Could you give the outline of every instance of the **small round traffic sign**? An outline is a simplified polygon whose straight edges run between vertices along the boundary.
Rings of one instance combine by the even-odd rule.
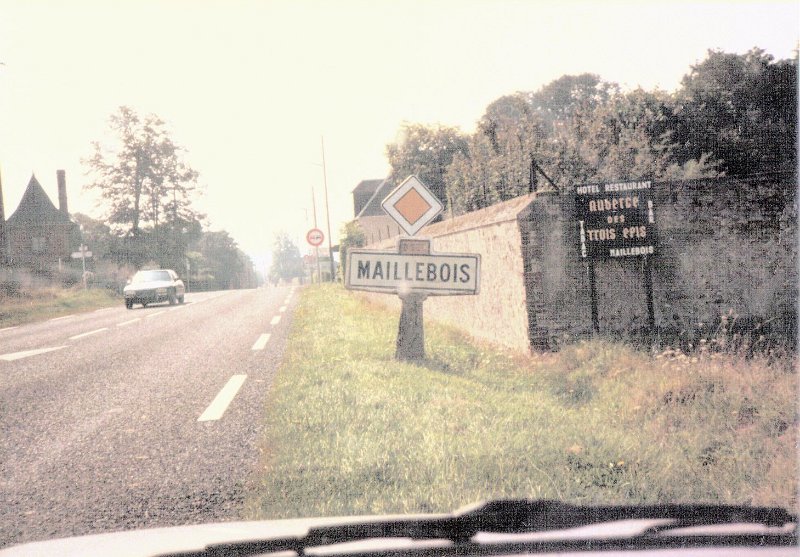
[[[307,241],[311,246],[318,247],[323,243],[324,239],[324,235],[322,231],[316,228],[309,230],[306,236]]]

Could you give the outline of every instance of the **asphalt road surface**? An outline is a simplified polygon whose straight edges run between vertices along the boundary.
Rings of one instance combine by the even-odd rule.
[[[244,494],[260,462],[259,441],[270,387],[283,350],[296,294],[290,287],[188,294],[184,305],[155,305],[126,311],[122,302],[117,307],[0,330],[0,547],[29,541],[125,529],[240,519]]]

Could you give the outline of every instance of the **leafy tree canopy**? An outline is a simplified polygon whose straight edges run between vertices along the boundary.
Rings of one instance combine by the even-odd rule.
[[[457,128],[440,126],[427,126],[419,124],[405,124],[402,129],[400,140],[387,146],[386,153],[392,169],[391,176],[398,183],[413,174],[418,176],[445,205],[447,204],[445,178],[447,168],[458,153],[467,154],[467,138]]]
[[[284,280],[290,280],[304,276],[304,272],[303,261],[299,249],[286,233],[281,233],[276,236],[273,246],[272,257],[272,265],[269,273],[269,277],[271,281]]]

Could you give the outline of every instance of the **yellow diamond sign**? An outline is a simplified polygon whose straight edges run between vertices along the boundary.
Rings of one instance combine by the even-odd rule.
[[[388,215],[392,217],[409,236],[413,236],[423,227],[432,221],[443,210],[443,205],[436,197],[416,176],[412,175],[405,180],[386,197],[382,203],[382,207]]]

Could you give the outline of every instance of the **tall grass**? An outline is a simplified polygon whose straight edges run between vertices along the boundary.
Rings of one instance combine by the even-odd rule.
[[[421,365],[395,362],[393,356],[398,314],[369,305],[336,286],[305,288],[295,317],[287,351],[267,407],[263,474],[247,505],[247,518],[448,511],[480,499],[503,497],[551,498],[581,503],[715,502],[796,506],[797,378],[793,358],[772,359],[712,353],[691,356],[670,352],[653,356],[623,344],[598,340],[567,346],[559,353],[523,357],[478,342],[450,328],[426,323],[427,361]]]
[[[45,287],[16,290],[11,294],[0,293],[0,328],[29,322],[70,313],[107,307],[121,302],[117,295],[105,289],[99,289],[85,290],[80,287],[69,288]]]

